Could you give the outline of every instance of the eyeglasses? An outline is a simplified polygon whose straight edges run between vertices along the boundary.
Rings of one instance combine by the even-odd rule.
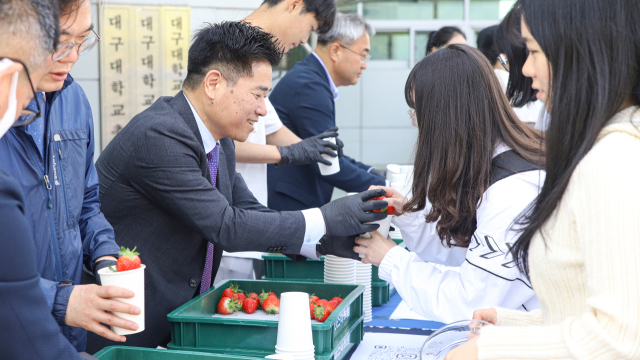
[[[365,64],[371,59],[371,55],[369,54],[364,55],[360,54],[345,46],[341,44],[339,44],[339,46],[361,57],[362,59],[362,63]]]
[[[95,36],[85,38],[83,41],[77,44],[70,42],[63,43],[57,46],[55,50],[53,51],[52,56],[53,61],[57,61],[64,58],[71,52],[73,48],[77,46],[78,56],[83,55],[87,53],[94,48],[96,44],[100,41],[100,38],[93,28],[92,31]]]
[[[409,109],[407,112],[412,125],[412,126],[417,128],[418,126],[417,121],[417,117],[415,109]]]
[[[23,67],[27,76],[30,85],[35,99],[36,106],[37,112],[29,109],[22,109],[21,112],[20,117],[13,123],[12,127],[20,127],[28,125],[34,121],[41,116],[41,110],[39,102],[37,99],[36,94],[35,87],[33,86],[27,66],[21,61],[16,59],[10,58],[6,58],[14,62],[20,63]],[[0,57],[0,60],[5,59],[4,57]]]

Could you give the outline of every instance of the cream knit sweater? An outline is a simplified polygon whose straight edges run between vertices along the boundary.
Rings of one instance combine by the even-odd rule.
[[[553,216],[533,238],[529,251],[530,275],[533,287],[541,303],[541,309],[529,313],[515,310],[498,309],[498,326],[484,328],[478,342],[478,359],[640,359],[640,132],[631,122],[640,128],[640,108],[636,106],[618,112],[600,133],[597,142],[575,169],[562,199]]]

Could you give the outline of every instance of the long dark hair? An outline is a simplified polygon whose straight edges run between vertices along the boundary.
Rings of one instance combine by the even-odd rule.
[[[495,41],[505,54],[509,63],[509,79],[506,94],[512,106],[518,108],[524,106],[528,103],[536,100],[536,96],[537,90],[532,89],[532,79],[523,75],[522,70],[527,58],[528,54],[525,43],[521,36],[520,29],[520,21],[522,13],[520,7],[516,4],[508,14],[503,19],[495,33]]]
[[[489,186],[492,157],[497,145],[505,144],[529,161],[539,164],[545,161],[540,149],[542,134],[521,122],[514,113],[505,96],[489,62],[480,51],[465,45],[449,45],[419,61],[411,72],[405,86],[405,96],[407,104],[416,111],[419,134],[416,150],[413,185],[413,198],[404,206],[404,211],[413,212],[424,210],[427,198],[432,207],[424,220],[437,223],[437,230],[442,243],[447,246],[467,247],[476,228],[476,211],[483,194]]]
[[[519,0],[525,22],[547,58],[551,69],[550,113],[552,119],[546,135],[546,178],[538,199],[529,215],[523,218],[524,231],[511,250],[522,272],[529,275],[528,251],[534,235],[552,215],[561,201],[574,169],[593,146],[600,131],[631,95],[637,105],[640,98],[640,46],[638,38],[640,19],[640,9],[634,0]]]
[[[433,31],[429,34],[429,38],[426,50],[427,55],[431,53],[433,47],[439,48],[443,46],[449,42],[456,34],[460,34],[466,39],[465,35],[460,28],[453,26],[446,26],[448,27],[443,27],[437,31]]]

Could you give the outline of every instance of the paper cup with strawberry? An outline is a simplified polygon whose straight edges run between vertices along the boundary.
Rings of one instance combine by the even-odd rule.
[[[378,224],[380,225],[377,230],[385,239],[388,237],[392,219],[394,212],[394,207],[392,206],[385,207],[387,208],[377,210],[373,210],[373,212],[380,213],[384,213],[388,215],[386,218],[378,221],[370,222],[373,224]],[[385,197],[377,197],[370,200],[370,201],[381,200],[385,200]],[[371,238],[371,235],[368,233],[360,235],[363,238]]]
[[[145,265],[142,265],[138,253],[135,248],[131,250],[122,247],[119,256],[115,269],[111,266],[101,269],[99,272],[103,286],[114,286],[124,288],[134,292],[134,297],[129,299],[119,298],[113,298],[124,303],[135,305],[142,310],[139,315],[133,315],[115,312],[113,314],[124,319],[136,322],[139,326],[138,330],[132,330],[111,326],[112,331],[119,335],[126,335],[138,333],[145,329],[145,307],[144,274]]]

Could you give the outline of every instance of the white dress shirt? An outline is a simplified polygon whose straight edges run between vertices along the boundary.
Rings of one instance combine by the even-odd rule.
[[[316,250],[316,245],[324,235],[325,225],[322,214],[319,208],[314,208],[301,211],[305,219],[305,232],[304,239],[300,254],[309,258],[318,259],[318,256]],[[207,153],[211,152],[219,141],[215,140],[213,136],[209,131],[194,108],[186,95],[185,96],[195,118],[203,143],[205,152]]]
[[[314,52],[312,52],[312,55],[315,56],[322,66],[325,71],[328,78],[331,91],[333,95],[333,100],[335,101],[338,99],[339,95],[339,91],[325,65],[322,59]]]

